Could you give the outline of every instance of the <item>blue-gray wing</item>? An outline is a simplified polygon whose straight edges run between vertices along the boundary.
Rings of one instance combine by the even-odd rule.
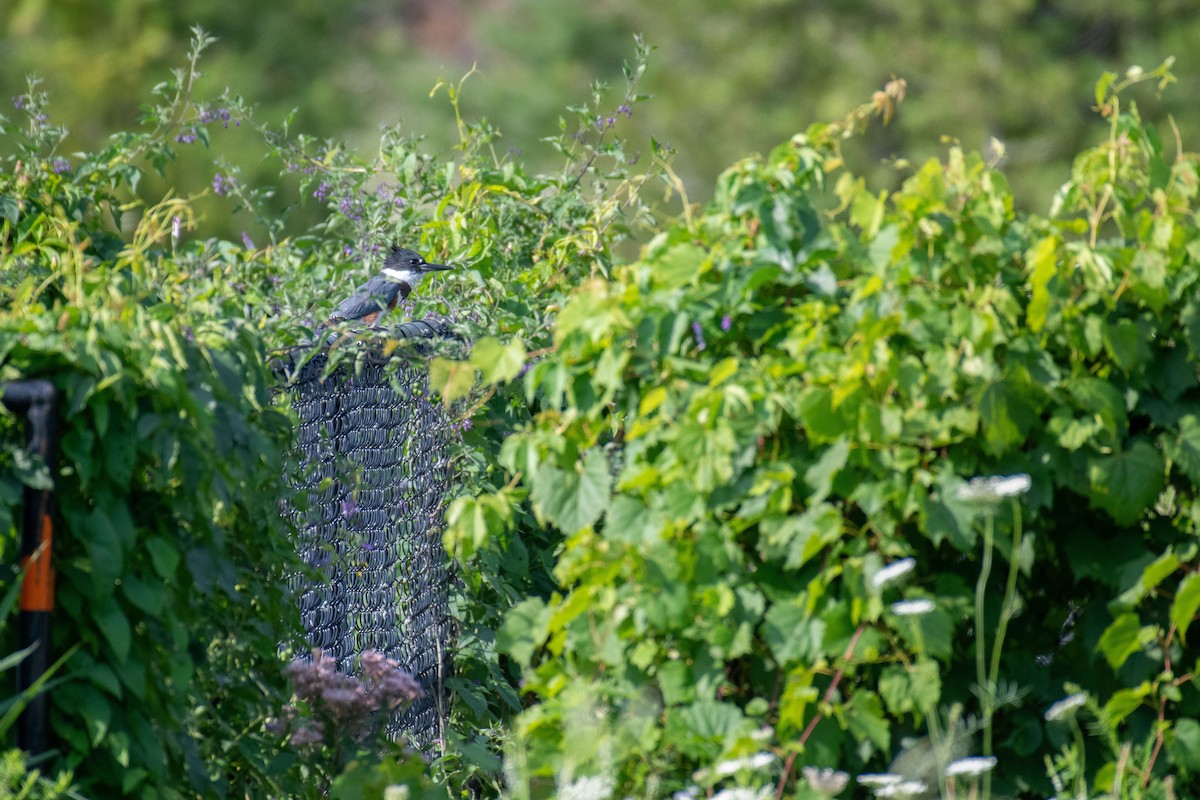
[[[380,313],[388,308],[388,297],[396,289],[395,284],[382,277],[377,276],[372,278],[365,284],[357,289],[352,296],[343,301],[331,314],[330,320],[356,320],[372,314]]]

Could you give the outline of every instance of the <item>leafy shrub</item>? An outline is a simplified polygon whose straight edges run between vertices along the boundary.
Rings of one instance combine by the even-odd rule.
[[[138,159],[157,139],[115,140],[110,152],[64,158],[54,151],[63,134],[46,119],[45,97],[34,89],[14,101],[25,118],[24,130],[6,126],[19,148],[0,177],[0,233],[5,287],[0,304],[0,379],[43,377],[56,385],[60,460],[52,476],[63,523],[54,543],[58,576],[52,649],[59,654],[79,645],[60,673],[66,679],[52,691],[52,728],[61,741],[57,764],[74,769],[89,793],[149,797],[223,793],[232,785],[269,780],[267,767],[280,748],[261,728],[272,701],[285,687],[277,649],[296,638],[299,618],[284,589],[284,578],[299,568],[278,513],[285,451],[291,438],[288,418],[273,407],[263,342],[252,328],[215,318],[194,317],[173,301],[172,285],[189,277],[164,246],[161,208],[149,211],[126,242],[119,226],[128,186],[139,176]]]
[[[555,319],[553,343],[519,376],[489,372],[485,358],[464,365],[512,382],[488,401],[503,414],[515,396],[528,399],[532,418],[511,428],[496,454],[505,471],[503,488],[456,502],[447,539],[471,564],[557,529],[553,589],[515,604],[497,635],[497,648],[522,668],[524,709],[515,720],[513,796],[551,796],[590,778],[608,779],[594,796],[658,795],[718,788],[736,780],[812,794],[825,767],[859,775],[889,770],[925,784],[921,794],[947,788],[949,764],[991,793],[1113,792],[1115,796],[1159,796],[1200,771],[1194,650],[1185,646],[1200,598],[1196,544],[1198,451],[1197,159],[1165,147],[1157,131],[1120,104],[1120,90],[1141,79],[1171,80],[1164,69],[1101,81],[1095,98],[1109,136],[1079,157],[1049,216],[1016,214],[1002,172],[979,155],[951,146],[946,160],[911,167],[900,191],[875,193],[843,167],[840,144],[903,97],[897,81],[839,124],[815,125],[768,155],[740,162],[721,176],[713,204],[663,229],[634,261],[577,285]],[[441,386],[450,399],[469,391],[453,365],[444,365]],[[1074,713],[1086,720],[1089,739],[1074,734]],[[1011,481],[969,482],[987,475],[1016,475]]]

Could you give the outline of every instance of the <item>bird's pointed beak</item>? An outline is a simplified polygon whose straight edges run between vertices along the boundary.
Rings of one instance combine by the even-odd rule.
[[[452,265],[446,265],[430,263],[426,262],[423,266],[423,269],[430,271],[437,271],[450,270],[456,268]]]

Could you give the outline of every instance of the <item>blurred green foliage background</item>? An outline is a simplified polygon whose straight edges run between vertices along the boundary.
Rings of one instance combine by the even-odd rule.
[[[455,81],[477,64],[480,73],[467,83],[462,109],[470,118],[485,117],[504,135],[498,146],[517,148],[532,167],[553,157],[541,138],[556,133],[564,107],[588,98],[593,79],[621,85],[620,63],[632,55],[635,32],[658,49],[642,87],[655,97],[632,117],[631,143],[655,138],[677,149],[676,167],[694,200],[708,199],[715,174],[739,157],[765,150],[816,120],[836,118],[897,74],[908,81],[908,98],[891,126],[871,134],[847,154],[856,169],[893,183],[895,172],[874,167],[900,151],[916,163],[939,150],[943,135],[986,153],[991,136],[1003,142],[1005,165],[1018,205],[1043,212],[1068,173],[1068,157],[1099,136],[1080,86],[1089,86],[1102,71],[1154,65],[1173,54],[1184,86],[1160,101],[1149,87],[1135,96],[1146,119],[1158,124],[1171,148],[1170,115],[1190,141],[1200,135],[1200,107],[1196,106],[1200,20],[1190,0],[998,0],[979,4],[945,0],[658,0],[605,0],[574,4],[545,0],[294,0],[276,4],[235,0],[9,0],[0,6],[0,98],[24,92],[26,74],[39,74],[52,94],[52,120],[72,131],[62,150],[94,148],[104,132],[130,127],[140,116],[136,103],[179,62],[194,24],[221,39],[206,57],[200,96],[231,90],[257,106],[256,119],[274,126],[295,109],[294,129],[371,150],[380,125],[398,121],[439,148],[456,142],[453,112],[444,95],[429,96],[439,76]],[[233,125],[211,145],[252,179],[277,181],[278,165],[259,164],[254,132]],[[199,158],[192,164],[184,155],[165,178],[181,195],[199,192],[212,180]],[[212,234],[230,235],[248,224],[212,214]],[[281,212],[301,198],[284,186],[278,197]],[[295,211],[310,220],[324,211],[312,200]]]

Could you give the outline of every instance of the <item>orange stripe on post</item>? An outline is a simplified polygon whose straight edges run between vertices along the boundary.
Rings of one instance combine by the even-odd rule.
[[[54,607],[54,573],[51,561],[52,537],[52,522],[49,514],[42,514],[41,519],[41,534],[39,544],[33,555],[23,559],[25,574],[20,593],[20,609],[24,611],[52,611]]]

